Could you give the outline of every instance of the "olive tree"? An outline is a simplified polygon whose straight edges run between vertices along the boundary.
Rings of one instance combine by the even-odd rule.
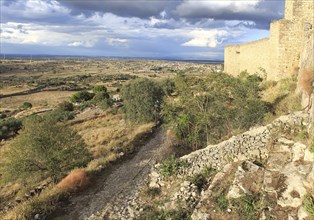
[[[147,122],[157,120],[159,117],[160,110],[163,99],[164,94],[162,89],[159,84],[151,80],[145,79],[138,79],[131,82],[122,89],[122,97],[124,101],[124,108],[126,115],[128,119],[134,122]]]
[[[25,121],[24,125],[19,134],[10,147],[5,155],[1,173],[3,174],[3,178],[9,181],[21,178],[25,178],[34,176],[42,178],[51,177],[56,180],[64,176],[66,173],[74,168],[85,166],[90,161],[91,156],[82,139],[76,132],[63,124],[56,123],[47,119],[39,117],[35,117]]]

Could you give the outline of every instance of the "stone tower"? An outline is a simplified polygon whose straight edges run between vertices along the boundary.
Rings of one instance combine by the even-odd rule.
[[[304,43],[314,31],[313,27],[314,23],[314,0],[286,0],[285,5],[285,15],[284,19],[272,22],[270,26],[270,37],[260,40],[239,45],[225,46],[225,72],[229,73],[233,75],[237,75],[242,71],[246,70],[251,73],[267,74],[267,79],[276,80],[289,77],[297,72],[299,68],[300,56],[302,50],[303,52]]]

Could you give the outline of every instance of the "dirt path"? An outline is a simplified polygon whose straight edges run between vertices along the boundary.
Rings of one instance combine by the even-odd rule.
[[[162,148],[167,146],[164,129],[158,128],[152,138],[144,145],[140,149],[132,158],[116,166],[108,174],[104,173],[97,179],[96,183],[82,194],[70,199],[70,204],[65,207],[49,219],[65,219],[69,220],[90,219],[105,219],[103,218],[116,219],[122,213],[127,212],[132,199],[138,194],[139,190],[146,182],[148,174],[151,168],[156,162],[159,159],[163,157],[162,152],[163,152]]]

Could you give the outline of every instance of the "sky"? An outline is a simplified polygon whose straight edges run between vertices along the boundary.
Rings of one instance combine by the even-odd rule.
[[[1,14],[0,44],[1,54],[35,54],[58,55],[131,57],[162,58],[223,60],[224,45],[237,44],[263,38],[269,36],[269,25],[271,21],[281,19],[284,15],[284,0],[0,0]]]

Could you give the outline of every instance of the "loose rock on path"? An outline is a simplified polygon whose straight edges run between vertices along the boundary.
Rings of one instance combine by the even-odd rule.
[[[136,206],[135,202],[138,200],[140,190],[147,182],[148,175],[152,167],[158,160],[164,156],[162,149],[167,147],[168,145],[164,130],[162,128],[158,128],[155,132],[154,136],[144,145],[138,150],[132,158],[115,166],[109,174],[104,174],[98,178],[97,183],[84,192],[80,195],[75,196],[70,199],[70,204],[60,210],[48,219],[77,219],[75,220],[88,219],[92,220],[101,219],[132,219],[135,214],[132,206]]]

